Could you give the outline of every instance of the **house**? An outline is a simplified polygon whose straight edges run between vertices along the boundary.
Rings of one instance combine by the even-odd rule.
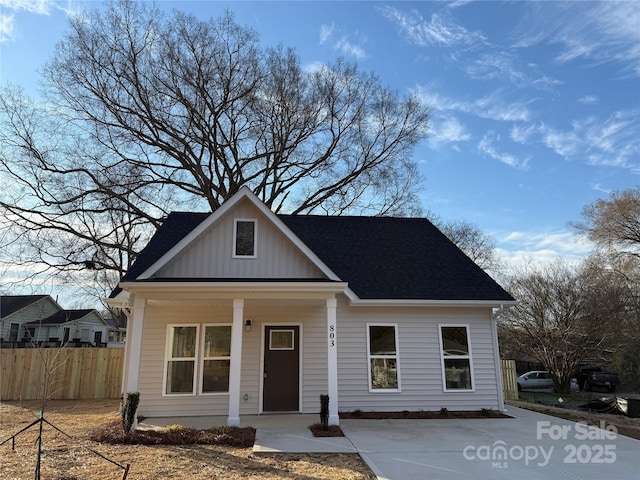
[[[70,341],[75,346],[106,346],[109,326],[102,316],[94,309],[74,309],[70,310],[61,310],[43,319],[23,324],[27,333],[26,338],[36,342],[58,342],[62,345],[67,345]]]
[[[34,344],[48,346],[105,346],[109,327],[101,315],[95,309],[65,310],[48,295],[2,295],[0,299],[0,332],[3,346],[30,346]]]
[[[124,348],[125,343],[126,339],[126,318],[122,321],[112,318],[104,318],[109,327],[108,332],[108,342],[107,346],[111,348]]]
[[[320,393],[330,395],[330,424],[339,424],[339,411],[464,410],[487,408],[503,410],[497,331],[491,310],[514,300],[427,220],[415,218],[292,216],[274,214],[245,186],[214,213],[171,213],[107,301],[129,315],[122,392],[140,391],[139,415],[150,417],[225,415],[229,425],[239,425],[240,415],[280,412],[318,413]]]

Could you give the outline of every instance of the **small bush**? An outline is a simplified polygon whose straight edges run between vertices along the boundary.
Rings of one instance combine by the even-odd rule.
[[[165,431],[168,433],[178,433],[182,431],[184,427],[181,425],[177,424],[173,424],[165,427]]]
[[[329,396],[325,394],[320,394],[320,417],[322,429],[326,431],[328,430],[329,408]]]
[[[127,433],[131,432],[134,426],[135,422],[135,417],[139,402],[140,392],[131,392],[127,394],[122,416],[122,424],[124,432]]]
[[[210,429],[211,433],[218,435],[228,435],[233,431],[233,427],[223,425],[219,425],[217,426],[212,426]]]
[[[361,409],[357,409],[353,411],[353,416],[357,417],[361,417],[363,413]]]
[[[446,407],[442,407],[440,410],[440,415],[444,417],[449,417],[449,412],[447,408]]]
[[[492,416],[493,412],[493,410],[489,408],[481,408],[480,411],[481,415],[485,417],[489,417]]]

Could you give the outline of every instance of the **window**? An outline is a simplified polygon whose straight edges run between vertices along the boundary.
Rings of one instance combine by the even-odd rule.
[[[270,330],[269,347],[270,350],[294,350],[294,330]]]
[[[227,393],[229,389],[230,357],[231,353],[231,325],[210,324],[203,327],[199,325],[169,325],[167,336],[166,367],[164,393],[169,395],[173,394],[196,395],[196,385],[198,393],[204,394],[217,393]],[[199,337],[202,330],[202,338]]]
[[[400,391],[398,363],[397,334],[397,326],[394,324],[368,324],[367,329],[368,352],[369,368],[369,385],[370,391],[380,392],[389,391]]]
[[[18,340],[19,329],[20,325],[19,323],[10,323],[9,337],[9,341],[14,342]]]
[[[473,374],[468,326],[464,325],[456,325],[444,326],[440,325],[440,337],[442,357],[442,365],[445,391],[452,390],[473,390]]]
[[[255,250],[256,240],[256,221],[252,219],[235,219],[234,238],[234,257],[242,257],[255,258],[256,256]]]
[[[231,325],[207,325],[204,330],[202,356],[202,374],[201,393],[225,393],[229,391],[230,356],[231,352]]]
[[[198,325],[182,325],[180,326],[169,326],[168,342],[167,349],[167,365],[165,388],[165,394],[195,394],[194,381],[198,329]]]

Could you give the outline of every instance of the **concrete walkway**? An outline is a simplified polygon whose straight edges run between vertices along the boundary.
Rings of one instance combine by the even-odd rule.
[[[319,420],[317,415],[266,415],[241,417],[241,426],[252,426],[256,428],[255,453],[359,453],[380,480],[457,480],[461,478],[480,479],[537,480],[548,479],[567,480],[638,479],[640,468],[640,441],[628,438],[610,431],[587,427],[557,418],[509,406],[508,413],[515,418],[503,419],[381,420],[342,420],[341,425],[346,437],[332,438],[314,438],[308,427]],[[176,424],[205,428],[226,423],[226,417],[174,418],[168,419],[146,419],[145,424],[158,426]]]

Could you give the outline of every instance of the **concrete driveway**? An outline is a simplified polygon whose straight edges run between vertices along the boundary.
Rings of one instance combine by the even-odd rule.
[[[603,425],[604,430],[509,406],[508,413],[514,419],[430,420],[341,420],[341,426],[346,436],[380,479],[399,480],[439,480],[482,479],[529,480],[544,479],[599,480],[606,478],[620,480],[640,478],[640,441],[615,434],[611,426]]]

